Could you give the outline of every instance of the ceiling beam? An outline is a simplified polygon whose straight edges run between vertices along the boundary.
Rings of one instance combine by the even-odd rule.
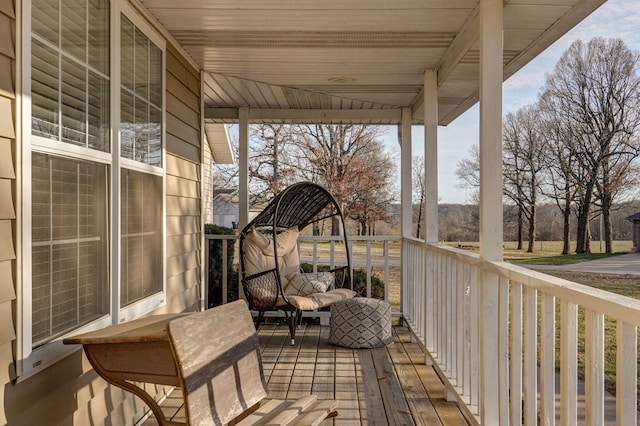
[[[249,110],[249,121],[260,121],[264,120],[275,121],[319,122],[348,121],[382,121],[386,124],[400,124],[402,111],[400,108],[388,109],[289,109],[253,108]],[[227,122],[237,122],[238,118],[238,108],[205,108],[205,119],[219,120]]]
[[[442,85],[449,77],[453,70],[471,47],[479,40],[480,33],[479,12],[479,5],[475,9],[471,14],[449,47],[442,60],[436,67],[438,74],[438,86]]]

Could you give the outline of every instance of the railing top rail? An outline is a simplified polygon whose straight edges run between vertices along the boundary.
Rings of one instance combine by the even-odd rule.
[[[510,280],[535,289],[544,293],[575,304],[590,310],[600,313],[636,326],[640,326],[640,300],[635,299],[577,283],[506,262],[487,262],[482,266],[487,270],[496,273]]]
[[[357,241],[374,241],[372,242],[381,241],[379,242],[388,241],[399,241],[403,238],[400,236],[367,236],[349,235],[348,237],[350,242]],[[342,241],[342,236],[322,236],[304,235],[300,235],[298,240],[311,241],[338,241],[336,240]]]
[[[235,234],[205,234],[205,239],[214,240],[215,240],[239,239],[239,235]]]
[[[429,250],[445,256],[448,256],[469,264],[476,265],[480,263],[480,258],[479,254],[453,247],[431,243],[427,243],[423,240],[418,239],[411,237],[405,237],[403,240],[409,244],[422,245]]]

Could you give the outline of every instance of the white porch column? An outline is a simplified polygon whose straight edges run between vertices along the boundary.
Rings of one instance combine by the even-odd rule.
[[[503,63],[502,37],[503,29],[503,0],[480,0],[480,7],[480,251],[480,256],[483,261],[502,261],[503,225],[502,184],[502,97]],[[500,344],[499,335],[508,331],[499,329],[499,278],[497,274],[483,271],[480,284],[480,346],[481,424],[500,424],[506,413],[501,411],[501,407],[508,407],[501,396],[508,390],[502,386],[501,367],[500,357],[507,356]]]
[[[402,208],[401,219],[402,237],[412,237],[412,217],[413,213],[412,204],[413,199],[412,184],[412,151],[411,118],[411,108],[406,107],[402,109],[402,121],[399,129],[399,141],[401,145],[401,206]]]
[[[239,109],[239,142],[239,229],[243,229],[247,224],[249,220],[248,179],[248,162],[249,152],[248,148],[249,120],[249,108],[244,107]]]
[[[437,243],[438,239],[438,168],[437,157],[438,149],[437,145],[438,141],[437,136],[438,111],[437,98],[437,72],[432,70],[426,70],[424,78],[424,126],[425,144],[424,148],[425,180],[425,238],[428,243]]]

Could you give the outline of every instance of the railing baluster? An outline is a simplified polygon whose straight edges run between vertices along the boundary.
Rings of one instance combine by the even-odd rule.
[[[525,289],[524,332],[523,371],[524,378],[523,382],[524,414],[524,426],[533,426],[537,425],[537,373],[538,369],[537,358],[537,290],[531,287],[527,286]]]
[[[499,277],[498,324],[499,329],[498,336],[498,362],[499,402],[500,412],[499,416],[501,425],[509,425],[509,352],[508,354],[509,345],[509,280],[503,276]]]
[[[523,356],[522,352],[523,348],[522,334],[523,330],[523,317],[522,319],[523,307],[522,301],[523,293],[523,284],[511,282],[511,289],[510,294],[511,298],[510,309],[510,321],[511,325],[510,342],[510,368],[509,372],[510,376],[510,419],[511,425],[518,425],[522,423],[522,368]]]
[[[540,369],[540,420],[543,425],[551,425],[555,424],[555,297],[544,292],[541,296],[541,318]]]
[[[577,318],[577,305],[564,300],[561,303],[561,318],[560,323],[561,331],[560,354],[560,371],[561,375],[560,392],[561,396],[560,415],[560,425],[569,426],[577,424]]]
[[[595,426],[604,424],[604,315],[586,308],[585,313],[585,378],[586,426]]]
[[[471,374],[471,384],[470,405],[479,408],[480,393],[479,378],[479,354],[480,350],[479,339],[479,317],[478,306],[479,290],[478,277],[479,273],[477,265],[471,266],[471,282],[469,306],[471,326],[470,330]]]
[[[637,354],[637,327],[622,321],[618,320],[616,324],[616,339],[617,345],[616,368],[616,420],[618,425],[633,426],[637,425]],[[636,374],[630,374],[630,372],[636,372]]]

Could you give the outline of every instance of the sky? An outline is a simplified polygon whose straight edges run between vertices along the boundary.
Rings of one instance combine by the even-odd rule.
[[[557,61],[573,41],[580,39],[587,41],[594,37],[621,38],[631,50],[640,50],[640,0],[609,0],[608,1],[541,54],[506,81],[503,87],[503,114],[516,111],[523,106],[534,104],[545,81],[545,75],[552,72]],[[477,104],[446,127],[440,126],[438,130],[438,192],[441,203],[464,203],[470,201],[470,191],[459,187],[460,183],[455,174],[457,163],[468,154],[471,145],[478,144],[479,126],[479,110]],[[415,126],[412,133],[414,156],[423,152],[424,138],[422,127]],[[395,128],[389,130],[385,137],[386,142],[397,146],[396,132]]]

